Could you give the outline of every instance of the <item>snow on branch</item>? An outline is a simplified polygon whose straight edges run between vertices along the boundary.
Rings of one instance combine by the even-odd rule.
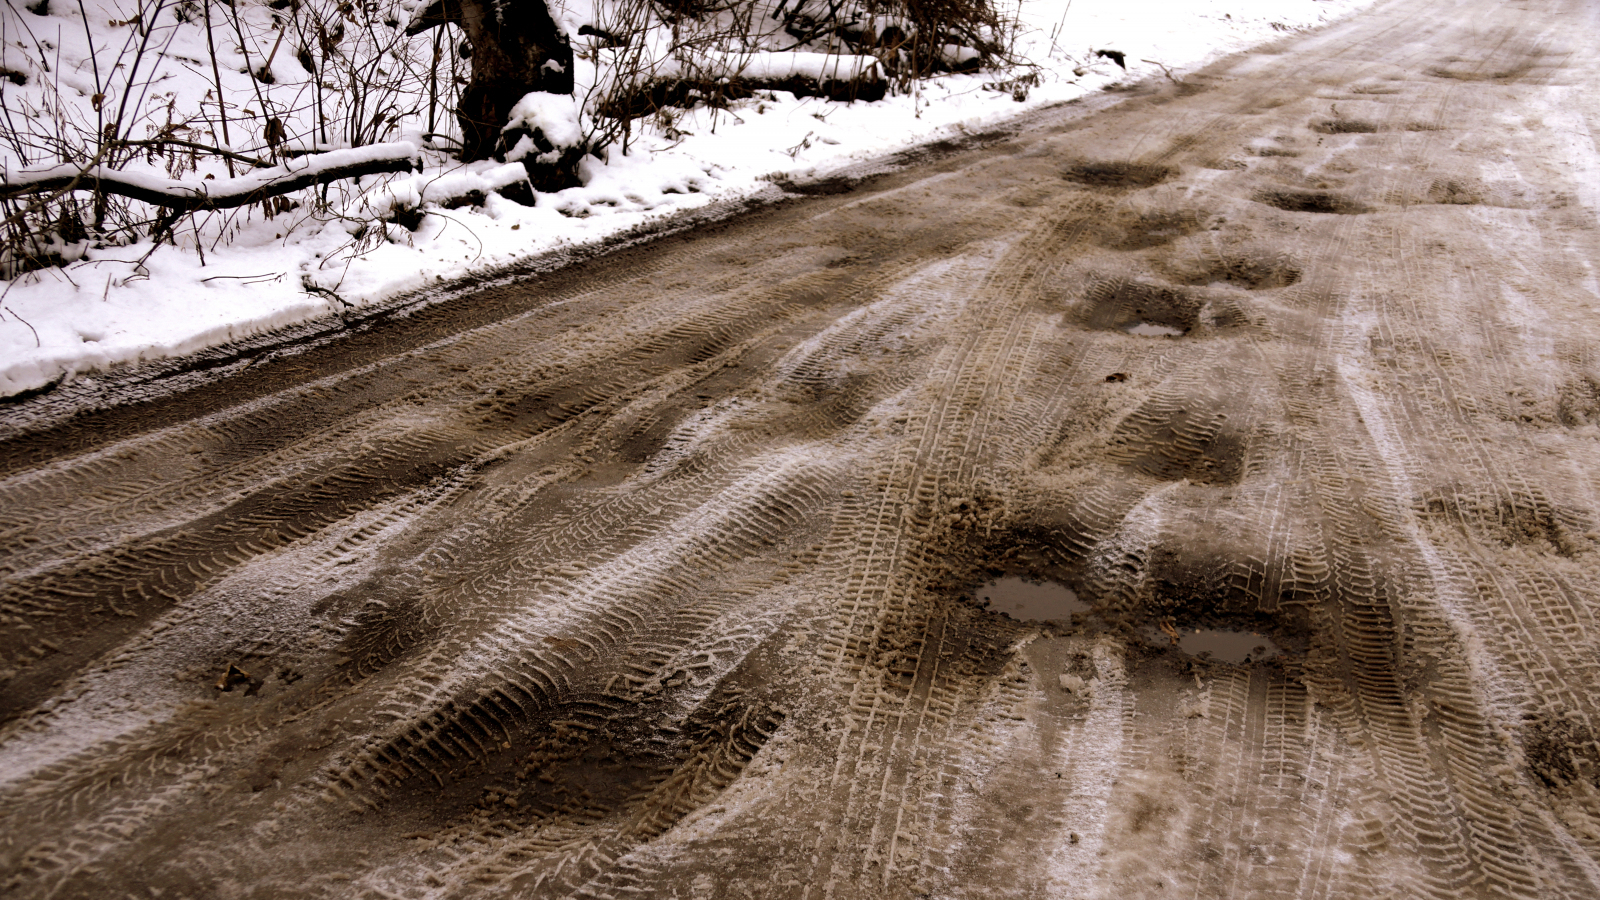
[[[234,208],[328,182],[375,174],[413,171],[420,166],[418,146],[409,142],[396,142],[335,151],[295,160],[283,165],[224,180],[179,180],[144,173],[112,170],[99,165],[85,169],[70,164],[21,174],[0,182],[0,199],[55,191],[92,190],[133,199],[176,212],[188,212]]]

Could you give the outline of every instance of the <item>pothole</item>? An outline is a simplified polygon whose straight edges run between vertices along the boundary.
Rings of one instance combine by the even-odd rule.
[[[1168,336],[1184,334],[1199,324],[1199,313],[1203,304],[1202,298],[1193,292],[1181,287],[1115,278],[1097,281],[1090,286],[1074,316],[1091,328],[1121,331],[1142,336]]]
[[[1062,174],[1066,179],[1090,187],[1120,189],[1148,188],[1174,177],[1179,172],[1175,167],[1119,161],[1085,161],[1068,166]]]
[[[1128,326],[1123,329],[1128,334],[1145,337],[1180,337],[1186,334],[1186,330],[1153,322],[1141,321]]]
[[[1176,209],[1148,209],[1141,211],[1119,209],[1108,215],[1095,234],[1095,240],[1111,249],[1127,251],[1143,250],[1165,245],[1201,230],[1203,217],[1192,210]]]
[[[1014,575],[994,580],[979,587],[974,594],[977,599],[986,603],[990,609],[1022,621],[1067,621],[1075,613],[1089,612],[1091,608],[1089,604],[1081,600],[1071,588],[1054,582],[1031,581]]]
[[[1204,628],[1194,629],[1174,629],[1178,635],[1176,646],[1180,651],[1191,656],[1233,664],[1257,662],[1281,655],[1283,651],[1268,636],[1255,632]],[[1172,631],[1158,632],[1162,640],[1170,642]]]
[[[1318,122],[1311,126],[1311,130],[1325,134],[1362,134],[1375,133],[1379,131],[1379,126],[1374,123],[1359,120],[1343,119],[1331,119]]]
[[[1339,214],[1350,215],[1371,212],[1368,207],[1349,198],[1333,192],[1317,190],[1275,189],[1258,191],[1251,199],[1285,211],[1322,214]]]
[[[1219,283],[1229,284],[1250,291],[1269,290],[1293,285],[1301,280],[1302,272],[1300,265],[1284,253],[1257,251],[1218,256],[1204,255],[1187,259],[1179,257],[1167,260],[1165,264],[1168,276],[1182,284],[1197,286]]]

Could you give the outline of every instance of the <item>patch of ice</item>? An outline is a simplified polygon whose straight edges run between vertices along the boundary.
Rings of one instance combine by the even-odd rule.
[[[1129,334],[1147,337],[1179,337],[1186,334],[1186,330],[1151,322],[1139,322],[1122,329]]]

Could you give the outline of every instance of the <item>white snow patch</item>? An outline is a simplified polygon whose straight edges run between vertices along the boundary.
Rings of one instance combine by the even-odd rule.
[[[783,79],[793,77],[805,77],[824,83],[836,80],[851,81],[865,76],[883,78],[878,59],[870,56],[808,52],[760,52],[744,58],[728,54],[715,54],[721,68],[750,79]]]
[[[1091,704],[1084,722],[1072,730],[1070,739],[1061,742],[1054,766],[1073,782],[1069,801],[1056,814],[1062,822],[1068,823],[1077,840],[1060,843],[1051,855],[1046,870],[1052,896],[1075,897],[1105,865],[1105,834],[1113,789],[1116,784],[1121,759],[1127,697],[1124,647],[1107,637],[1100,636],[1090,650],[1097,676],[1087,681],[1077,676],[1062,676],[1061,687],[1067,688],[1069,678],[1076,679],[1072,691],[1088,698]]]
[[[531,92],[514,106],[504,130],[523,128],[529,131],[540,131],[550,143],[558,148],[570,148],[580,146],[584,140],[578,99],[571,95]]]

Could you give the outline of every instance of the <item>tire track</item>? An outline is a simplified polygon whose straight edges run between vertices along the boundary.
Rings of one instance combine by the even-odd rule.
[[[1391,0],[1348,22],[1127,92],[1123,103],[1089,116],[1063,108],[926,170],[876,167],[860,184],[363,326],[347,341],[271,351],[246,376],[145,385],[131,405],[64,414],[69,392],[17,414],[0,443],[0,888],[9,896],[583,897],[1232,896],[1590,897],[1600,890],[1600,758],[1595,709],[1600,337],[1593,325],[1600,226],[1587,178],[1600,17],[1580,0]],[[1070,619],[1024,623],[982,607],[974,588],[1000,575],[1060,581],[1091,607]],[[1215,628],[1264,633],[1282,653],[1241,661],[1188,653],[1169,636]]]

